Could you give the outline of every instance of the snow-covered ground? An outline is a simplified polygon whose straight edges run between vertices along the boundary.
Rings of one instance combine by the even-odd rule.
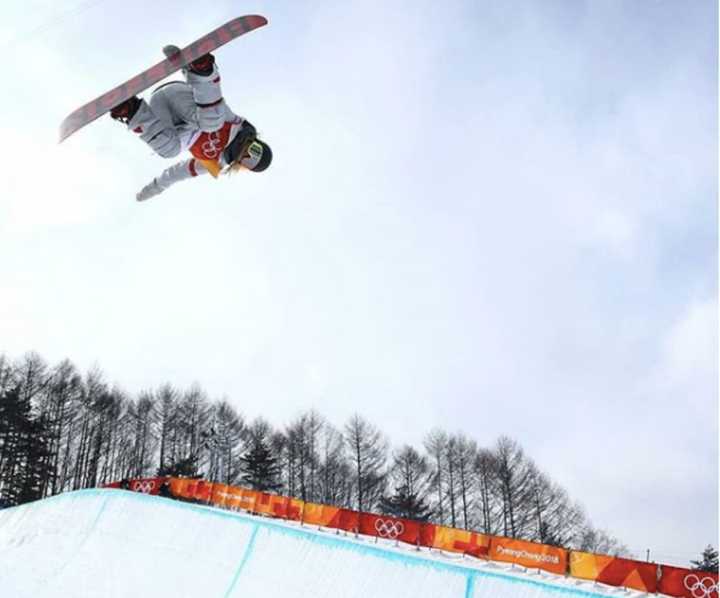
[[[291,598],[535,598],[561,596],[628,596],[641,594],[498,564],[390,543],[376,544],[374,539],[344,535],[305,526],[117,490],[81,490],[0,512],[0,597],[5,598],[71,597],[76,598],[136,596]]]

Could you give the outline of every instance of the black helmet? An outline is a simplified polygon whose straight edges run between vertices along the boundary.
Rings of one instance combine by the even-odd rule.
[[[242,127],[225,149],[223,153],[224,160],[227,165],[239,164],[255,172],[260,172],[266,169],[270,164],[272,160],[272,152],[268,144],[256,138],[257,132],[254,126],[245,120]]]
[[[268,168],[272,161],[272,151],[269,145],[260,139],[256,139],[248,146],[243,158],[239,162],[253,172],[261,172]]]

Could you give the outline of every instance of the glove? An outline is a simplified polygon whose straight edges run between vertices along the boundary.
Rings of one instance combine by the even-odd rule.
[[[163,192],[163,188],[158,185],[156,179],[152,179],[154,180],[141,189],[136,195],[136,200],[140,202],[145,201]]]

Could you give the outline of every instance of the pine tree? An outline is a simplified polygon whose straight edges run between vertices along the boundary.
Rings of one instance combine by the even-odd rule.
[[[397,488],[394,494],[390,497],[385,496],[380,499],[380,508],[383,513],[397,517],[420,521],[427,521],[431,513],[430,507],[426,504],[425,500],[409,492],[407,486],[402,486]]]
[[[24,397],[16,386],[0,397],[0,494],[11,504],[18,504],[42,498],[43,484],[49,473],[48,444],[49,432],[42,420],[33,415],[30,397]]]
[[[710,572],[718,573],[718,552],[712,545],[708,545],[703,551],[701,560],[695,560],[691,561],[693,569]]]
[[[21,432],[25,418],[24,411],[18,387],[13,387],[0,394],[0,496],[11,504],[18,504],[17,496],[16,473],[22,461]]]
[[[428,520],[432,511],[427,501],[430,490],[431,478],[430,467],[426,458],[420,455],[413,447],[406,445],[399,451],[395,453],[389,475],[390,480],[394,483],[395,490],[392,496],[383,496],[380,500],[380,507],[383,513],[399,517],[422,521]]]
[[[21,449],[24,455],[24,463],[17,476],[17,500],[18,504],[41,499],[43,495],[44,483],[50,473],[50,466],[49,461],[50,453],[48,447],[49,431],[42,421],[38,419],[28,419],[23,427]]]
[[[192,455],[159,468],[155,474],[159,477],[167,476],[176,477],[199,478],[204,476],[198,472],[198,459],[196,455]]]
[[[262,420],[255,420],[249,431],[249,446],[246,454],[240,458],[242,475],[241,479],[243,483],[258,491],[277,491],[280,487],[280,466],[278,462],[278,457],[273,454],[270,448],[270,426]]]

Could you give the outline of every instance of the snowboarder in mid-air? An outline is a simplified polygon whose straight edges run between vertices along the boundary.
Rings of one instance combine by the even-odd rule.
[[[123,122],[159,155],[165,158],[177,157],[183,150],[189,150],[192,158],[171,166],[136,194],[137,201],[144,201],[161,193],[176,182],[202,174],[209,173],[216,178],[220,173],[243,168],[256,172],[264,171],[272,162],[272,151],[266,143],[258,138],[256,128],[245,119],[233,113],[223,98],[219,73],[213,54],[206,54],[187,64],[183,71],[186,81],[173,81],[160,86],[153,91],[149,103],[135,95],[115,107],[110,112],[113,119]],[[168,58],[181,51],[176,46],[168,46],[162,50]]]

